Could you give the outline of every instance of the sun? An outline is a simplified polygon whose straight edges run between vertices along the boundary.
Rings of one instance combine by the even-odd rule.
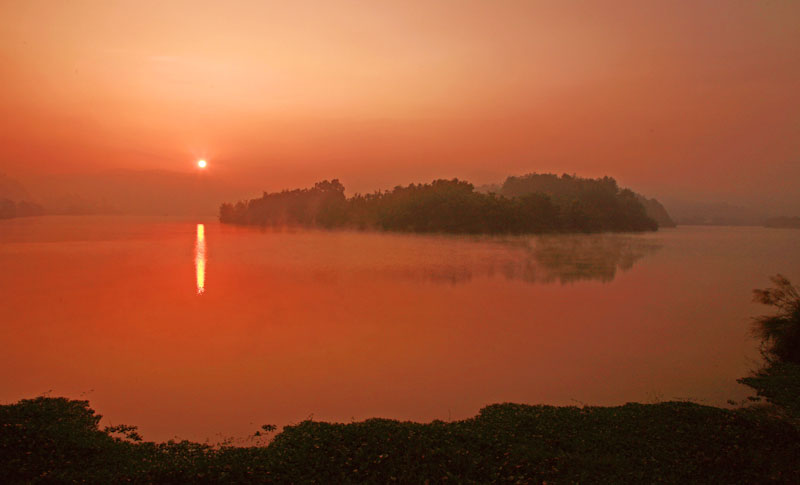
[[[203,169],[207,167],[207,163],[206,161],[201,159],[202,160],[198,160],[197,163],[198,168]]]

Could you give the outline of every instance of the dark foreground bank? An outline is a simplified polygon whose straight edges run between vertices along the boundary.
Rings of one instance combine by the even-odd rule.
[[[189,442],[156,443],[135,441],[138,437],[129,429],[104,430],[98,427],[99,418],[85,401],[41,397],[0,407],[0,481],[7,483],[82,481],[105,483],[125,481],[166,483],[365,482],[492,482],[608,482],[800,483],[800,432],[786,411],[767,406],[730,410],[682,402],[651,404],[629,404],[618,407],[564,407],[500,404],[484,407],[476,417],[461,421],[422,424],[381,419],[345,424],[306,421],[283,429],[268,446],[240,447],[215,447]],[[791,385],[796,386],[799,366],[780,369],[777,390],[771,386],[775,376],[762,375],[756,383],[762,395],[792,402]]]

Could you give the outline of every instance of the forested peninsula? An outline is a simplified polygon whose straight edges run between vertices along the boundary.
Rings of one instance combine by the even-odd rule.
[[[649,215],[643,202],[647,200],[628,189],[619,187],[612,177],[592,179],[569,175],[533,174],[518,177],[509,177],[498,192],[478,192],[471,183],[457,179],[447,180],[440,179],[428,184],[413,184],[367,194],[356,194],[349,198],[345,196],[345,187],[336,179],[317,183],[311,188],[265,193],[259,198],[220,205],[219,218],[222,223],[265,226],[291,226],[368,229],[423,233],[500,234],[519,234],[561,232],[607,232],[656,231],[660,224]]]

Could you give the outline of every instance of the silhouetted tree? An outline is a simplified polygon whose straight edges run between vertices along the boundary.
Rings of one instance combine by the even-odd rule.
[[[509,197],[521,197],[533,194],[547,195],[560,210],[561,224],[564,230],[575,232],[627,231],[656,230],[659,224],[648,215],[640,197],[628,189],[621,189],[612,177],[604,177],[595,179],[583,178],[566,174],[561,175],[532,173],[526,175],[508,177],[501,188],[502,195]]]
[[[758,316],[755,320],[754,332],[762,341],[764,354],[770,360],[800,363],[800,294],[785,276],[778,274],[770,278],[775,286],[771,288],[754,290],[754,301],[775,307],[778,311],[775,315]]]

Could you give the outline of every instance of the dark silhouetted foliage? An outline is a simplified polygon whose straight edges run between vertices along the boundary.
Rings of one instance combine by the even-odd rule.
[[[530,193],[508,196],[477,192],[472,184],[458,180],[436,180],[429,184],[414,184],[396,187],[392,190],[344,198],[344,188],[337,180],[320,182],[310,189],[299,189],[277,193],[266,193],[260,198],[220,206],[220,221],[226,223],[277,226],[289,225],[354,228],[426,233],[433,232],[471,234],[515,234],[559,232],[645,231],[657,229],[657,224],[645,214],[644,208],[633,192],[619,189],[613,179],[607,178],[595,180],[575,178],[570,194],[555,198],[543,193]]]
[[[754,329],[755,334],[762,340],[764,353],[769,360],[787,362],[800,363],[800,294],[787,278],[779,274],[770,278],[775,286],[771,288],[754,290],[754,301],[777,308],[777,313],[756,318]]]
[[[761,483],[766,482],[799,483],[800,431],[779,419],[745,410],[729,410],[682,402],[631,404],[615,407],[564,407],[499,404],[484,407],[476,417],[460,421],[420,423],[375,419],[345,424],[305,421],[285,428],[266,446],[211,446],[187,441],[158,443],[136,441],[129,426],[99,429],[99,418],[85,401],[72,401],[62,398],[39,398],[0,406],[0,482],[5,483],[123,483],[389,483],[457,482],[462,483]],[[273,426],[264,426],[263,432],[272,432]],[[120,432],[129,436],[114,437]]]
[[[550,197],[562,210],[562,222],[568,230],[579,232],[656,230],[659,225],[647,213],[644,203],[649,202],[628,189],[621,189],[613,178],[609,177],[594,179],[568,175],[542,174],[532,173],[526,175],[508,177],[501,187],[501,194],[507,197],[521,197],[531,194],[541,194]]]
[[[759,396],[765,397],[768,401],[776,406],[791,420],[800,428],[800,364],[788,362],[774,362],[761,369],[752,376],[740,379],[737,381],[756,390]]]
[[[343,225],[345,221],[346,199],[344,195],[344,188],[338,180],[318,182],[312,189],[285,190],[279,193],[266,193],[260,198],[234,204],[223,204],[220,208],[220,221],[230,223],[279,226],[284,225],[318,225],[324,227],[331,227]]]

